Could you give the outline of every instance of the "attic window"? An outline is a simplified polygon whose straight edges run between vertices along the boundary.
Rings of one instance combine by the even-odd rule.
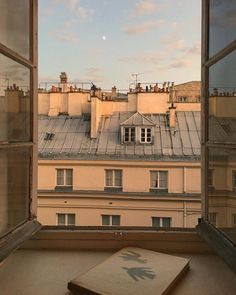
[[[141,135],[140,142],[143,143],[151,143],[152,141],[152,137],[151,128],[141,128]]]
[[[54,138],[55,134],[53,133],[47,132],[44,138],[44,140],[52,140]]]
[[[135,128],[133,127],[128,127],[130,128],[125,127],[124,130],[124,142],[135,142]]]

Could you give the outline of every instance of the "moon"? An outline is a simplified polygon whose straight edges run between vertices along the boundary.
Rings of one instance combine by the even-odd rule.
[[[106,40],[106,36],[103,35],[102,38],[103,42],[104,41]]]

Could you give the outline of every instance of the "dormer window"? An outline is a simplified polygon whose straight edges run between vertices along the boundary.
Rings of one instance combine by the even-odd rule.
[[[124,142],[135,142],[135,127],[125,127],[124,130]]]
[[[141,133],[140,142],[143,143],[151,143],[152,141],[152,135],[151,128],[141,128]]]

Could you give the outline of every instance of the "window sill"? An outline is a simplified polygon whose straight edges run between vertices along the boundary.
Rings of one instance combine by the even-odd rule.
[[[123,188],[121,187],[104,187],[104,191],[109,192],[122,192],[123,190]]]
[[[153,188],[150,188],[149,191],[151,193],[161,194],[164,193],[168,193],[168,189]]]
[[[73,186],[56,186],[55,189],[57,191],[73,191]]]

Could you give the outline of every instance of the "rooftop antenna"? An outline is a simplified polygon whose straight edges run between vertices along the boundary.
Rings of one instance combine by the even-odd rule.
[[[134,73],[130,75],[133,77],[135,77],[135,84],[137,88],[138,76],[144,73]]]

